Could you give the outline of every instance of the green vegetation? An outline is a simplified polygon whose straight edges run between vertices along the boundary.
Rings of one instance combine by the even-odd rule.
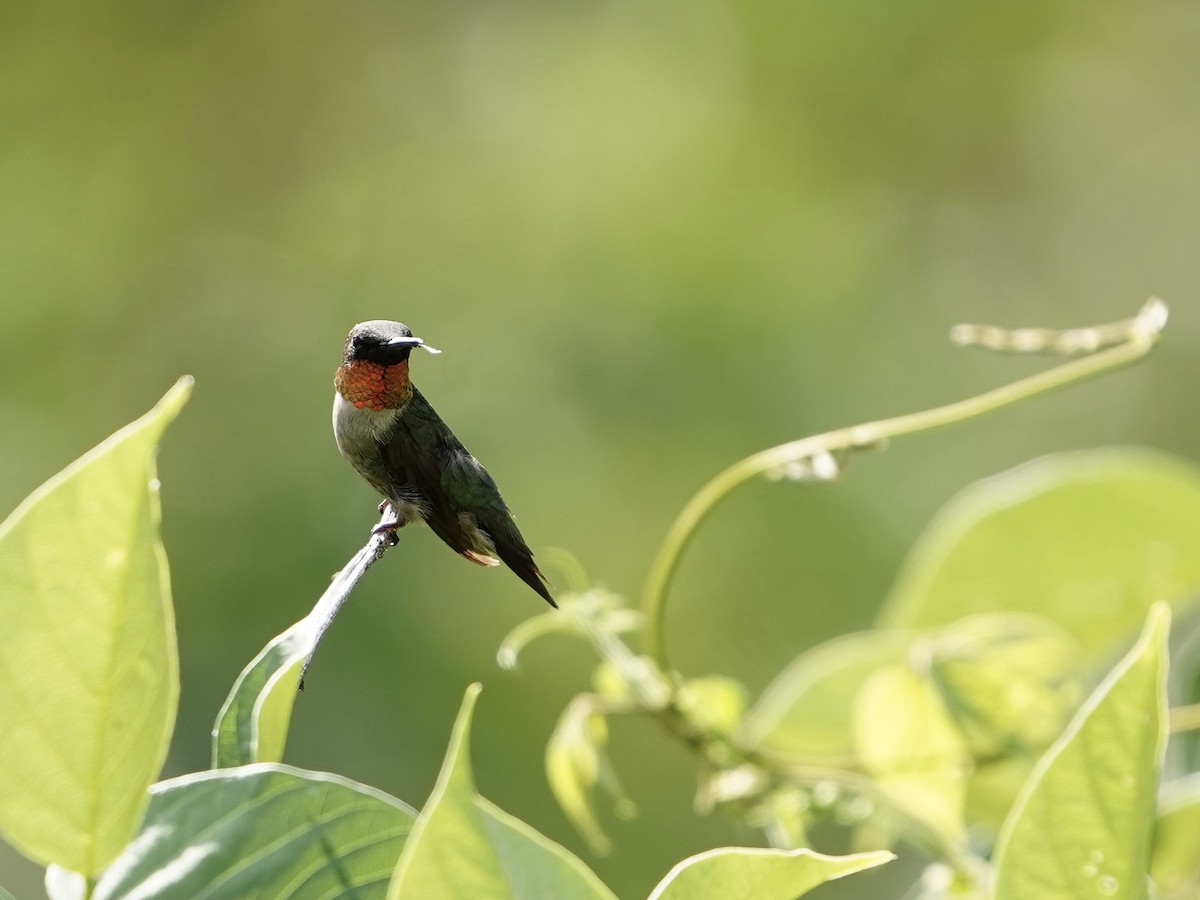
[[[1195,613],[1166,550],[1187,528],[1192,467],[1200,460],[1200,164],[1200,21],[1194,0],[796,3],[742,0],[456,3],[433,0],[178,2],[4,0],[0,47],[0,519],[74,459],[153,406],[182,372],[195,376],[194,394],[161,439],[162,543],[169,557],[180,692],[171,729],[170,678],[153,681],[154,715],[132,724],[145,779],[171,782],[258,759],[342,776],[423,809],[436,781],[466,685],[484,684],[471,725],[471,766],[479,793],[580,858],[622,900],[647,898],[673,864],[720,847],[810,846],[837,857],[893,845],[898,859],[814,889],[820,900],[894,900],[918,881],[952,884],[990,849],[1038,758],[1133,644],[1154,600],[1171,604],[1170,727],[1149,869],[1163,898],[1192,898],[1200,841]],[[554,633],[526,644],[513,671],[495,666],[496,648],[588,609],[548,619],[517,578],[462,562],[425,529],[411,529],[363,579],[322,644],[302,695],[284,688],[307,637],[298,625],[231,691],[246,664],[308,612],[375,523],[375,498],[335,450],[329,420],[333,370],[350,326],[377,317],[403,321],[445,353],[413,362],[413,380],[495,477],[560,598],[604,608],[601,623],[638,660],[656,628],[680,716],[644,713],[587,637]],[[709,480],[761,451],[843,426],[951,404],[1045,369],[1045,360],[955,348],[944,338],[959,320],[1059,328],[1120,318],[1152,293],[1171,300],[1171,325],[1147,362],[872,452],[831,453],[837,481],[808,480],[802,463],[752,477],[711,509],[672,565],[657,624],[645,616],[648,581],[677,515]],[[83,589],[54,608],[85,642],[158,634],[153,619],[104,619]],[[940,747],[969,754],[969,771],[891,771],[913,733],[888,726],[917,712]],[[20,900],[42,897],[45,868],[0,838],[0,884]],[[77,759],[103,731],[81,740],[0,733],[0,749],[65,746],[64,785],[97,782]],[[71,643],[85,674],[72,698],[43,697],[75,729],[99,658]],[[114,825],[139,819],[146,792],[114,790],[94,810]],[[57,561],[91,540],[75,515],[52,534]],[[42,820],[61,843],[89,826],[47,805]],[[25,616],[0,613],[0,668],[18,653],[8,637]],[[970,856],[939,849],[962,816]],[[686,724],[730,740],[692,745],[672,728]],[[221,741],[206,740],[223,706]],[[714,763],[696,750],[733,748]]]
[[[546,611],[520,625],[500,647],[499,662],[512,669],[531,643],[586,642],[598,657],[591,690],[572,699],[547,744],[545,773],[562,809],[598,854],[610,850],[602,792],[627,816],[635,805],[617,781],[627,768],[610,758],[609,723],[627,718],[652,720],[697,763],[697,811],[721,813],[773,848],[719,847],[679,862],[664,857],[653,900],[712,900],[735,895],[782,900],[892,861],[892,849],[916,848],[924,854],[923,898],[1138,897],[1152,875],[1164,896],[1183,897],[1200,887],[1194,836],[1196,772],[1163,769],[1169,723],[1186,743],[1198,726],[1194,707],[1170,708],[1167,695],[1171,609],[1186,613],[1200,583],[1200,469],[1146,450],[1112,449],[1049,456],[963,490],[918,540],[874,629],[822,643],[797,656],[757,698],[727,674],[690,677],[667,662],[667,589],[694,532],[720,499],[755,474],[818,483],[836,479],[852,457],[895,437],[967,418],[1142,356],[1156,341],[1166,310],[1154,302],[1118,329],[1111,347],[951,406],[822,435],[756,454],[716,478],[686,506],[652,569],[641,613],[587,580],[576,563],[559,611]],[[612,898],[614,893],[578,856],[480,795],[471,764],[471,730],[480,687],[468,687],[435,788],[420,810],[346,777],[282,765],[303,666],[317,639],[316,611],[268,643],[237,680],[213,728],[212,769],[156,782],[174,722],[180,681],[171,593],[160,537],[155,449],[192,389],[184,378],[153,410],[51,479],[0,525],[0,615],[7,624],[0,685],[0,833],[47,871],[52,900],[162,896]],[[629,637],[645,629],[645,653]]]

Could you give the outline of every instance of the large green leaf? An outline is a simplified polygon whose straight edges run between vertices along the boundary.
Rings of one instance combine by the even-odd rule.
[[[1165,604],[1156,605],[1137,644],[1095,691],[1068,728],[1038,764],[1004,826],[996,847],[996,900],[1021,900],[1032,897],[1144,897],[1159,770],[1166,739],[1166,702],[1167,638],[1170,614]]]
[[[1145,450],[1122,448],[1067,453],[1043,458],[967,488],[942,509],[905,564],[879,621],[887,627],[923,627],[947,624],[970,614],[998,611],[1031,612],[1054,620],[1079,641],[1090,660],[1113,653],[1139,626],[1154,601],[1181,602],[1196,594],[1200,581],[1200,472],[1191,464]]]
[[[840,857],[823,855],[807,849],[789,851],[733,847],[712,850],[691,857],[676,865],[651,894],[649,900],[728,900],[739,896],[759,900],[791,900],[824,883],[883,864],[895,858],[893,854],[881,851]]]
[[[338,776],[268,763],[187,775],[154,785],[141,834],[102,876],[93,900],[154,897],[207,898],[234,897],[245,900],[285,897],[295,900],[337,897],[364,900],[384,897],[390,874],[416,818],[415,810],[386,794]]]
[[[467,691],[438,782],[397,865],[388,892],[388,900],[432,900],[456,898],[522,900],[597,900],[614,900],[613,895],[580,860],[521,821],[501,811],[476,793],[468,753],[471,716],[480,688],[473,684]]]
[[[1150,873],[1163,900],[1192,900],[1200,895],[1200,773],[1193,773],[1187,777],[1165,787],[1155,831],[1150,864]]]
[[[166,558],[159,537],[159,500],[153,460],[157,441],[190,395],[191,379],[181,379],[151,412],[120,431],[36,490],[0,527],[0,617],[3,645],[0,655],[0,828],[10,842],[32,858],[90,876],[108,864],[135,833],[147,799],[145,790],[158,773],[166,753],[178,698],[178,664]]]

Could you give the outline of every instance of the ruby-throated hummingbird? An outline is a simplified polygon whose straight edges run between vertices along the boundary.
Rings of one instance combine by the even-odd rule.
[[[381,319],[355,325],[346,339],[342,362],[335,374],[333,424],[338,450],[385,499],[394,514],[394,522],[380,527],[393,531],[413,521],[424,521],[453,550],[477,564],[491,567],[502,561],[552,606],[557,606],[491,475],[461,444],[409,379],[409,355],[416,346],[438,354],[401,323]]]

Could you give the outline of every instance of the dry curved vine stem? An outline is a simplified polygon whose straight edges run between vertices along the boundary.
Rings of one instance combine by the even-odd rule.
[[[1011,329],[986,324],[958,324],[950,331],[950,341],[959,346],[971,346],[994,351],[1020,354],[1043,353],[1071,356],[1083,355],[1129,341],[1131,333],[1135,328],[1146,328],[1161,331],[1167,319],[1167,307],[1160,298],[1150,298],[1134,318],[1106,324],[1063,330],[1036,327]]]
[[[697,529],[721,499],[743,483],[760,476],[796,477],[802,480],[825,480],[817,472],[835,476],[850,453],[884,446],[892,438],[953,424],[1137,361],[1152,349],[1166,324],[1169,309],[1161,299],[1151,297],[1134,318],[1088,328],[1061,331],[1033,328],[1006,330],[992,326],[959,325],[950,334],[955,343],[1018,352],[1048,352],[1083,355],[1045,371],[964,400],[915,413],[846,428],[773,447],[740,460],[709,481],[687,503],[670,528],[653,563],[644,589],[642,606],[645,616],[645,648],[662,672],[672,677],[663,631],[667,593],[683,553]]]

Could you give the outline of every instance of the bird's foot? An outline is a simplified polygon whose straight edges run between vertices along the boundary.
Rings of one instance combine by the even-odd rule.
[[[371,536],[382,535],[386,535],[390,546],[396,546],[398,543],[398,531],[402,524],[394,520],[390,522],[383,522],[373,527],[371,531]]]
[[[402,525],[398,514],[389,502],[385,500],[379,504],[379,513],[384,516],[389,510],[391,514],[390,521],[382,521],[371,529],[371,536],[386,534],[391,546],[396,546],[398,542],[398,530]]]

